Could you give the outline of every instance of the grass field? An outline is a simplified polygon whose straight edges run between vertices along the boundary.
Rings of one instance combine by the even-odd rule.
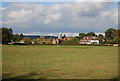
[[[118,77],[118,47],[92,46],[3,46],[2,48],[3,54],[2,52],[3,66],[3,71],[2,76],[3,74],[3,79],[8,79],[6,78],[13,79],[112,79]]]

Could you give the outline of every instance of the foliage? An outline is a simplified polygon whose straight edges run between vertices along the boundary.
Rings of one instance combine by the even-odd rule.
[[[102,39],[105,39],[105,37],[101,34],[100,35],[99,33],[98,38]]]
[[[82,38],[78,36],[74,37],[79,40],[82,39]]]
[[[104,44],[104,43],[108,44],[112,44],[116,43],[114,44],[120,43],[120,29],[117,29],[117,30],[113,28],[110,28],[106,30],[105,33],[105,37],[101,34],[98,35],[99,40],[100,42],[100,44]],[[16,42],[20,42],[20,39],[21,41],[24,37],[24,36],[21,32],[20,36],[19,34],[13,34],[13,30],[10,28],[2,27],[4,28],[0,28],[2,30],[1,34],[2,32],[2,40],[0,42],[2,41],[2,44],[7,44],[13,41]],[[65,38],[68,40],[63,40],[62,43],[64,45],[68,45],[79,44],[79,40],[83,38],[85,36],[97,36],[94,32],[88,32],[87,34],[85,33],[79,33],[79,36],[73,37],[73,39],[70,38],[65,36],[65,35],[64,33],[63,38]],[[36,42],[34,43],[41,44],[52,44],[52,42],[53,38],[51,37],[48,39],[45,38],[45,36],[40,36],[40,38],[34,40]],[[31,41],[31,39],[29,39],[24,42],[27,44],[31,44],[32,39]]]
[[[24,43],[29,45],[33,43],[31,41],[33,40],[29,38],[28,38],[23,39],[25,40]]]
[[[20,36],[20,40],[21,40],[25,37],[24,36],[21,32]]]
[[[39,42],[40,41],[44,42],[46,40],[44,36],[40,36]]]
[[[93,32],[89,32],[85,35],[88,36],[98,36]]]
[[[100,42],[100,44],[104,44],[105,42],[105,38],[101,33],[100,35],[99,33],[98,38]]]
[[[87,35],[84,33],[79,33],[80,40],[81,39],[85,36]]]
[[[2,30],[2,44],[7,44],[12,41],[13,35],[13,30],[10,28],[3,27]]]
[[[111,40],[115,38],[115,35],[116,29],[110,28],[105,31],[105,36],[107,40]]]
[[[13,41],[15,42],[19,42],[20,41],[20,37],[19,34],[14,34],[13,37]]]
[[[88,32],[87,34],[83,33],[79,33],[79,39],[81,39],[85,36],[98,36],[93,32]]]
[[[46,39],[45,44],[52,44],[52,39],[50,38],[51,39]]]
[[[115,37],[114,39],[107,42],[107,43],[112,44],[120,44],[120,37]]]
[[[63,40],[61,44],[64,45],[75,45],[79,44],[79,39],[75,38],[72,40]]]

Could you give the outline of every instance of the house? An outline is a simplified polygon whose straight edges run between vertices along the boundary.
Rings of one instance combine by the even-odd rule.
[[[59,36],[59,38],[53,38],[52,43],[53,44],[60,44],[63,40],[67,40],[65,34],[63,36],[62,33],[60,33]]]
[[[60,39],[53,39],[52,42],[52,44],[60,44]]]
[[[95,44],[99,44],[99,40],[98,37],[92,36],[84,36],[86,37],[82,37],[84,38],[80,40],[80,44],[90,44],[94,43]]]

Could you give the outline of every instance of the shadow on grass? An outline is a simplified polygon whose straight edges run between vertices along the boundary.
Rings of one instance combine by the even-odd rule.
[[[16,76],[12,77],[12,73],[9,74],[3,74],[2,77],[3,77],[2,81],[26,81],[32,80],[30,79],[28,78],[39,74],[35,73],[30,73],[23,75]],[[40,80],[42,80],[44,78],[38,78],[39,81]],[[37,79],[33,79],[31,79],[33,80],[38,80]]]
[[[120,78],[115,78],[115,77],[112,79],[46,79],[42,77],[37,79],[31,79],[30,77],[37,75],[41,75],[40,74],[34,73],[31,73],[23,75],[13,77],[9,77],[13,74],[4,74],[3,77],[2,81],[120,81]],[[70,77],[69,76],[69,78],[70,78]]]

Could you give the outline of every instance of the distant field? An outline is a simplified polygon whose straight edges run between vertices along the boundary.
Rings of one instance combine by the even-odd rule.
[[[110,79],[117,78],[118,76],[118,47],[114,47],[96,46],[53,46],[41,46],[37,45],[39,46],[3,46],[3,70],[2,76],[3,74],[3,79],[8,79],[6,78],[13,79]]]

